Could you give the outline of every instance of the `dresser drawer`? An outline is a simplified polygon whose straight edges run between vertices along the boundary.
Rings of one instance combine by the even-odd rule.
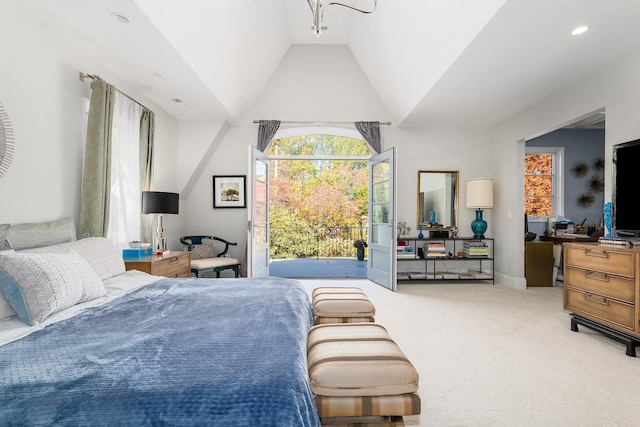
[[[567,286],[565,289],[565,309],[569,310],[593,319],[633,332],[634,330],[634,316],[635,306],[625,303],[597,294],[577,289],[571,288]]]
[[[596,245],[587,246],[565,246],[565,265],[579,268],[633,278],[635,277],[635,252],[616,251],[614,247],[614,249]]]
[[[564,283],[571,287],[617,299],[634,304],[635,300],[635,283],[633,279],[620,277],[597,271],[578,269],[571,267],[566,267],[564,274]]]
[[[180,275],[186,271],[190,271],[190,256],[178,255],[173,256],[168,256],[165,258],[152,264],[153,275],[171,277],[189,277]]]

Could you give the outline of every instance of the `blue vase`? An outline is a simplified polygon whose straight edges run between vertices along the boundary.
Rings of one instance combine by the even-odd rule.
[[[422,225],[419,225],[419,229],[418,238],[420,238],[420,239],[424,237],[422,230]]]
[[[358,261],[363,261],[364,259],[364,248],[359,248],[361,247],[357,248],[357,257]]]
[[[484,233],[487,228],[487,222],[483,219],[482,215],[483,209],[476,209],[476,218],[471,224],[472,231],[474,232],[474,239],[484,239]]]

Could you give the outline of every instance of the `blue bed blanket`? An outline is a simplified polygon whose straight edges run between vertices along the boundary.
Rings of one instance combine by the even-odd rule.
[[[52,325],[0,348],[0,425],[96,425],[293,426],[320,426],[308,380],[306,361],[306,336],[312,320],[309,298],[299,282],[290,279],[266,278],[262,279],[163,279],[105,305]]]

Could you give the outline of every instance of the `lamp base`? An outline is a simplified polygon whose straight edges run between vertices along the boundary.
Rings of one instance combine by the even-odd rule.
[[[165,228],[163,222],[163,216],[158,214],[158,224],[156,230],[156,235],[154,239],[153,254],[161,254],[167,250],[167,240],[165,236]]]
[[[476,218],[471,224],[471,228],[474,233],[474,239],[485,239],[484,233],[487,229],[487,222],[482,218],[482,214],[483,210],[481,209],[476,209]]]

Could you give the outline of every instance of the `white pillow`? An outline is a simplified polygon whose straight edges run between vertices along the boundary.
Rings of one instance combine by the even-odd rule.
[[[34,325],[41,322],[50,315],[81,302],[92,300],[106,294],[106,288],[89,263],[74,251],[63,254],[46,253],[42,254],[22,253],[18,252],[13,255],[0,256],[0,267],[14,280],[6,280],[0,281],[0,290],[6,299],[22,321],[30,325]]]
[[[75,251],[89,263],[97,273],[101,280],[105,280],[111,277],[124,273],[126,270],[122,254],[109,239],[100,237],[91,237],[75,241],[21,251],[21,253],[66,253],[70,251]]]
[[[37,223],[30,223],[12,224],[8,229],[6,235],[6,241],[9,247],[16,248],[21,248],[50,245],[63,242],[76,241],[76,235],[75,226],[72,218],[68,217],[53,221]]]

